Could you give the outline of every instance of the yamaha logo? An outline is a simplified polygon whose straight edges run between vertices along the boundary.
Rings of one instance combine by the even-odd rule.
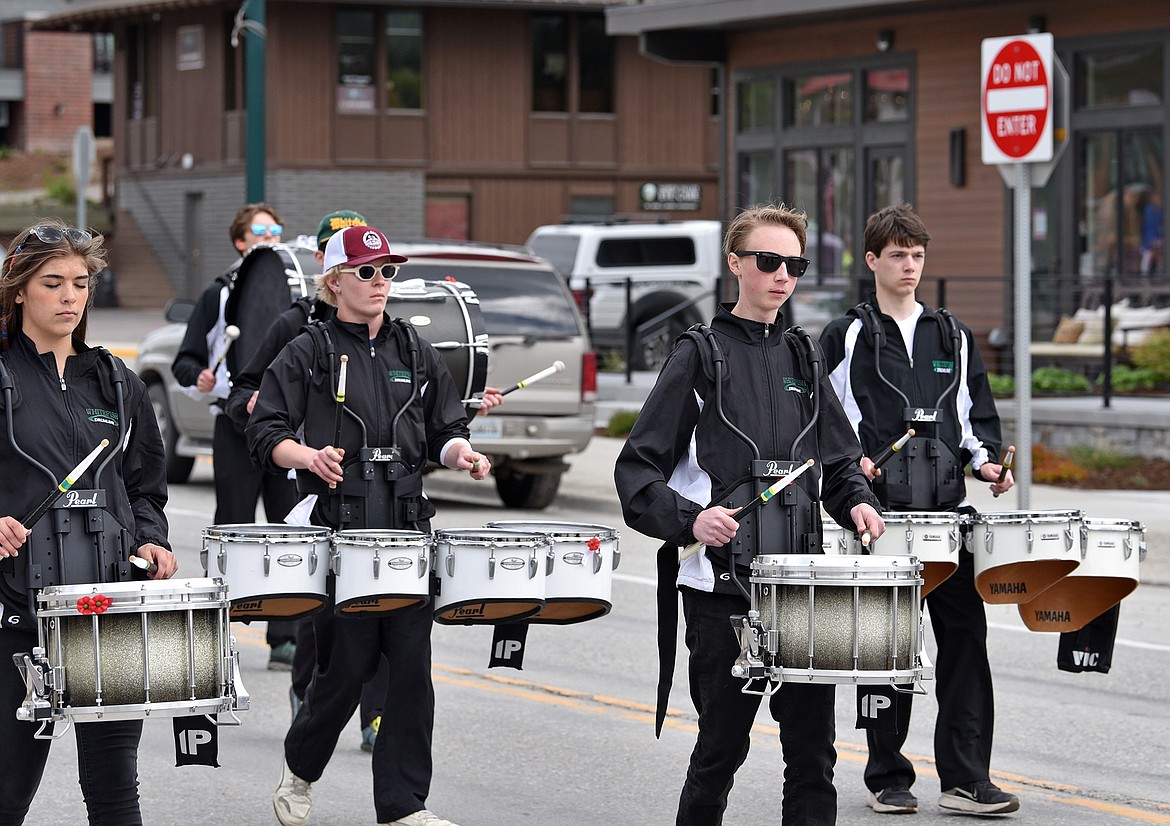
[[[392,569],[399,571],[409,569],[413,564],[411,559],[406,557],[396,557],[391,559],[387,562],[387,566]]]
[[[1055,541],[1060,539],[1061,534],[1057,532],[1049,532],[1045,533],[1043,531],[1040,535],[1040,541]]]
[[[525,565],[525,561],[518,557],[509,557],[504,559],[500,562],[500,566],[507,570],[511,570],[512,571],[522,569]]]
[[[283,567],[290,568],[296,567],[302,564],[303,560],[303,557],[297,554],[290,554],[292,553],[278,556],[276,562]]]
[[[941,534],[927,533],[922,536],[924,542],[940,542],[944,539]]]
[[[66,507],[84,507],[97,506],[98,492],[93,490],[89,496],[83,496],[76,491],[70,491],[65,494]]]
[[[562,560],[567,564],[572,565],[581,565],[583,562],[583,554],[580,552],[568,552],[562,556]]]

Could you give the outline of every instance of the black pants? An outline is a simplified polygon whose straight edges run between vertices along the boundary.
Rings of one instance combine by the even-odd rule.
[[[731,666],[741,651],[728,617],[745,613],[748,607],[743,598],[682,588],[686,643],[690,652],[689,663],[691,697],[698,712],[698,735],[679,803],[676,826],[716,826],[721,823],[736,771],[748,755],[751,729],[762,697],[740,692],[745,681],[731,676]],[[784,769],[781,823],[790,825],[817,826],[836,822],[836,793],[833,783],[835,753],[834,685],[781,682],[780,686],[769,702],[771,716],[779,723]]]
[[[105,826],[137,826],[142,823],[138,796],[137,754],[142,728],[142,720],[74,723],[78,757],[78,777],[87,809],[89,823]],[[52,741],[34,738],[41,724],[16,720],[15,709],[24,701],[26,690],[19,673],[12,665],[12,654],[31,651],[37,642],[36,635],[0,629],[0,826],[17,826],[22,823],[41,782]]]
[[[994,722],[994,696],[986,643],[987,629],[985,606],[974,586],[974,555],[961,548],[956,572],[930,593],[925,600],[937,644],[935,668],[935,687],[938,709],[934,738],[935,759],[942,790],[989,778]],[[873,793],[892,786],[912,786],[915,777],[913,766],[901,753],[910,723],[912,694],[900,693],[897,698],[898,732],[868,731],[869,756],[865,772],[865,783]]]
[[[216,501],[214,524],[255,523],[257,502],[262,496],[266,520],[270,523],[281,523],[298,501],[295,481],[289,479],[285,473],[273,473],[262,470],[251,461],[244,435],[238,431],[228,415],[217,415],[214,424],[213,448],[214,452],[213,473]],[[268,644],[272,646],[296,640],[296,628],[294,622],[269,622],[266,637]]]
[[[294,774],[313,783],[321,777],[336,746],[341,731],[358,706],[363,684],[374,678],[383,657],[388,665],[388,682],[381,706],[393,712],[383,715],[373,754],[374,803],[378,822],[387,822],[425,808],[432,774],[431,746],[434,716],[434,693],[431,677],[431,653],[432,607],[429,603],[372,617],[336,617],[331,596],[324,610],[313,616],[317,645],[317,664],[302,707],[285,738],[285,757]]]
[[[297,648],[294,657],[292,672],[292,690],[296,697],[303,701],[316,664],[316,638],[312,617],[297,622]],[[389,676],[386,658],[381,658],[375,678],[363,684],[361,693],[359,717],[360,724],[363,729],[382,714],[382,702],[386,693]]]

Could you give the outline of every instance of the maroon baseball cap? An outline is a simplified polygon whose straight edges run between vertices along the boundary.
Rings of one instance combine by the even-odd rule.
[[[402,263],[409,259],[405,256],[393,253],[388,240],[382,232],[372,226],[351,226],[338,231],[329,239],[324,252],[323,266],[326,271],[339,266],[358,266],[387,256],[392,263]]]

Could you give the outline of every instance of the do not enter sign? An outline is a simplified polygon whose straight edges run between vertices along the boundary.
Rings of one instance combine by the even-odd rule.
[[[984,163],[991,164],[1050,161],[1053,155],[1052,132],[1052,81],[1053,41],[1051,33],[1033,35],[987,39],[982,42],[983,62],[982,97],[982,154]]]

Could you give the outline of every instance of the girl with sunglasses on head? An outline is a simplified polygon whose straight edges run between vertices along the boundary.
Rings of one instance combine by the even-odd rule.
[[[273,207],[265,203],[250,203],[239,208],[228,231],[239,258],[201,294],[187,322],[186,333],[171,367],[178,384],[193,391],[195,398],[206,398],[214,415],[213,450],[213,477],[216,495],[215,524],[255,523],[257,501],[263,499],[267,522],[280,523],[297,501],[295,487],[285,474],[266,473],[249,461],[242,427],[223,414],[234,376],[244,367],[240,354],[291,302],[275,309],[257,300],[240,299],[235,308],[229,308],[229,294],[241,284],[245,271],[240,268],[246,256],[259,244],[279,244],[283,227]],[[296,622],[272,621],[267,624],[266,640],[270,648],[269,669],[291,671],[296,645]],[[227,332],[230,323],[248,340],[233,346]],[[225,314],[231,309],[234,314],[230,320]]]
[[[743,653],[730,619],[748,614],[750,563],[757,555],[818,553],[821,549],[820,504],[842,526],[879,537],[885,527],[860,466],[861,448],[827,378],[818,370],[819,352],[808,334],[785,330],[782,310],[806,268],[806,215],[783,205],[765,205],[744,210],[730,223],[724,243],[728,266],[739,285],[738,302],[720,307],[709,328],[688,331],[672,351],[618,458],[614,476],[626,523],[635,531],[664,540],[658,556],[659,580],[660,666],[658,728],[662,727],[674,664],[677,591],[681,591],[692,698],[698,713],[698,734],[674,822],[680,826],[715,826],[722,823],[735,773],[746,757],[763,687],[761,679],[752,681],[753,693],[731,671]],[[822,826],[836,821],[834,685],[781,682],[769,699],[770,714],[778,723],[784,770],[779,823]],[[779,496],[746,518],[738,512],[772,483],[811,458],[815,464]],[[701,542],[694,554],[678,551]]]
[[[429,533],[435,505],[423,493],[423,472],[429,460],[468,472],[474,480],[487,478],[491,462],[472,447],[460,393],[440,354],[405,321],[391,318],[386,308],[394,266],[407,258],[393,253],[383,233],[370,226],[350,226],[334,234],[327,243],[317,299],[336,307],[336,317],[313,325],[286,346],[267,369],[246,431],[253,457],[269,470],[296,469],[299,492],[315,496],[310,523],[336,530],[396,529]],[[454,826],[425,808],[431,782],[434,693],[431,677],[432,606],[429,599],[381,614],[337,616],[331,599],[313,618],[318,659],[303,702],[284,740],[282,778],[272,800],[278,821],[285,826],[302,826],[310,821],[311,785],[323,775],[341,732],[358,705],[363,683],[373,677],[383,655],[390,666],[381,722],[373,750],[374,802],[378,823],[394,826]],[[344,395],[338,390],[345,370]]]
[[[60,571],[99,571],[103,580],[127,574],[129,562],[113,550],[114,563],[108,566],[91,564],[95,540],[104,548],[125,548],[158,566],[151,579],[171,578],[178,566],[167,545],[167,523],[163,510],[167,499],[162,439],[143,382],[120,360],[85,343],[86,315],[96,274],[106,265],[101,238],[52,220],[20,231],[0,269],[0,401],[6,434],[0,454],[0,478],[7,480],[0,493],[0,824],[21,824],[39,786],[52,740],[35,738],[40,724],[16,719],[15,711],[27,697],[24,681],[12,663],[14,654],[31,652],[38,642],[29,572],[60,522],[51,511],[33,520],[45,495],[105,438],[111,443],[73,484],[72,491],[104,491],[106,504],[101,515],[102,530],[74,548],[74,531],[65,534]],[[137,752],[142,726],[141,720],[74,723],[81,786],[91,823],[141,824],[137,774]]]

